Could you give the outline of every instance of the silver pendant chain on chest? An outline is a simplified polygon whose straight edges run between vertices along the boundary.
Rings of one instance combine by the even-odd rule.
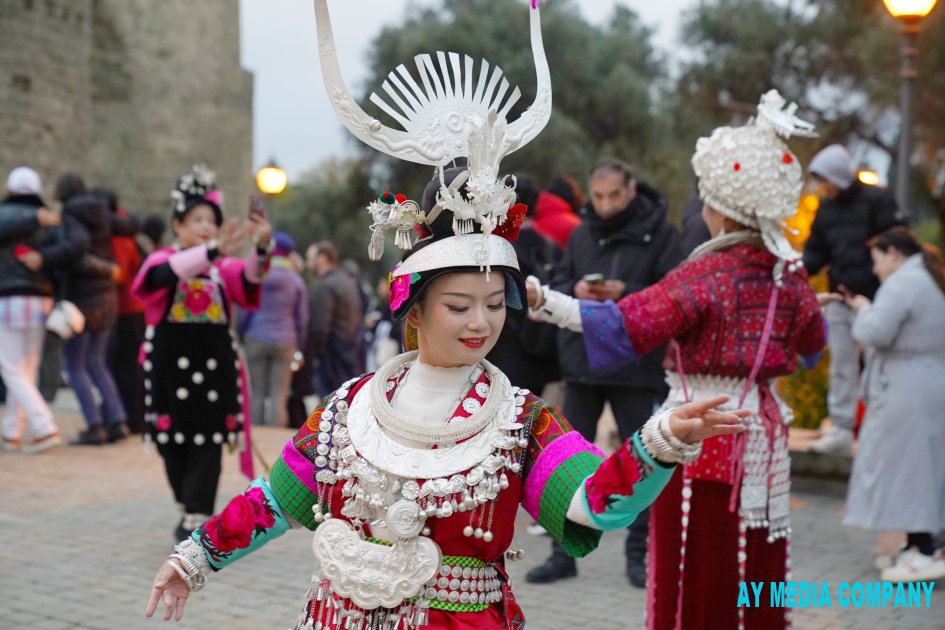
[[[348,518],[359,531],[365,522],[386,525],[397,538],[405,540],[430,533],[424,522],[430,518],[448,518],[457,513],[469,512],[470,516],[463,534],[490,542],[495,537],[491,529],[498,494],[509,486],[508,473],[520,474],[523,450],[528,443],[524,425],[518,421],[527,391],[509,387],[505,380],[506,391],[489,389],[477,392],[487,400],[479,411],[455,426],[429,428],[426,435],[418,435],[416,423],[394,421],[396,434],[433,444],[452,443],[484,430],[493,420],[494,429],[488,453],[470,468],[447,476],[428,476],[421,473],[413,478],[391,474],[361,456],[352,443],[348,425],[348,406],[342,399],[326,408],[334,420],[331,436],[337,459],[336,470],[321,470],[315,478],[325,489],[338,482],[343,482],[341,495],[346,498],[339,514]],[[379,373],[372,379],[377,385],[370,394],[376,429],[391,428],[391,410],[380,384],[387,382],[384,374]],[[315,521],[320,522],[332,516],[330,489],[314,507]],[[388,405],[377,410],[378,393]],[[493,387],[501,384],[493,373]],[[506,418],[494,417],[500,409]],[[503,397],[513,404],[501,405]]]

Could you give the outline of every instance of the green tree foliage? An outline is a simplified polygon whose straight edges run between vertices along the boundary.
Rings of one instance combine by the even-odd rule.
[[[660,165],[661,140],[658,126],[654,124],[654,88],[665,75],[665,66],[650,44],[651,33],[632,11],[620,6],[605,27],[592,26],[581,17],[574,0],[556,0],[542,9],[543,36],[552,76],[554,108],[548,127],[530,144],[503,161],[503,172],[529,172],[541,183],[560,173],[568,173],[583,181],[590,167],[601,155],[615,155],[636,164],[645,175]],[[469,55],[475,60],[484,59],[502,68],[511,84],[519,86],[523,96],[508,117],[514,121],[534,99],[536,80],[529,39],[527,3],[522,0],[445,0],[438,9],[411,9],[404,24],[385,28],[374,42],[369,55],[370,70],[362,103],[364,109],[392,127],[398,124],[367,100],[371,90],[385,97],[380,87],[388,72],[402,62],[417,76],[412,59],[416,54],[455,50]],[[388,182],[394,182],[400,192],[416,198],[433,175],[430,168],[387,159]],[[365,149],[371,159],[379,159],[374,151]]]
[[[367,239],[370,216],[365,209],[374,194],[368,183],[367,165],[359,160],[329,160],[319,165],[288,189],[277,199],[273,212],[273,217],[276,228],[292,234],[302,252],[311,244],[321,240],[330,240],[337,245],[342,257],[356,259],[362,266],[368,263],[367,248]]]
[[[689,135],[695,126],[704,130],[747,115],[760,94],[773,86],[803,107],[802,113],[818,125],[820,141],[793,143],[802,158],[809,158],[819,147],[832,142],[866,141],[896,157],[899,127],[899,24],[887,14],[880,0],[706,0],[683,15],[682,42],[690,51],[690,59],[682,65],[675,92],[674,136]],[[935,157],[945,146],[945,42],[945,13],[940,6],[923,24],[920,40],[921,62],[917,96],[915,138],[922,180],[932,180],[936,168]],[[917,187],[917,204],[928,206],[930,186]]]
[[[613,155],[626,159],[668,196],[673,211],[695,190],[690,161],[696,139],[720,124],[739,123],[751,116],[760,94],[773,87],[802,106],[801,114],[819,125],[819,140],[791,142],[804,162],[826,143],[869,142],[895,156],[898,137],[899,25],[886,13],[880,0],[703,0],[683,16],[681,60],[674,82],[669,80],[666,63],[651,46],[651,33],[631,10],[619,6],[605,25],[591,25],[580,16],[577,0],[555,0],[542,8],[542,29],[553,82],[554,108],[548,127],[531,144],[505,159],[503,172],[529,172],[541,183],[563,171],[582,181],[598,156]],[[444,0],[437,8],[409,8],[403,23],[386,27],[373,42],[368,57],[369,71],[360,100],[365,110],[394,127],[398,124],[367,100],[372,90],[385,97],[381,87],[387,73],[403,62],[414,75],[414,55],[452,50],[474,57],[500,66],[511,84],[522,89],[522,97],[509,116],[513,121],[534,99],[535,81],[525,0]],[[367,215],[363,208],[378,193],[390,188],[416,199],[433,174],[432,169],[387,158],[361,144],[360,160],[326,163],[284,195],[278,206],[278,224],[290,227],[302,242],[328,237],[339,242],[345,254],[365,263]],[[916,110],[917,199],[928,207],[932,201],[922,193],[945,181],[945,54],[945,7],[940,7],[922,23],[920,76]],[[944,198],[938,203],[945,218]]]

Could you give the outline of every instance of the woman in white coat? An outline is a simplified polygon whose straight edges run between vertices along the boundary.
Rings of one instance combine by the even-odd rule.
[[[879,235],[870,243],[875,272],[882,284],[873,302],[862,296],[846,296],[847,302],[856,312],[852,335],[867,348],[867,365],[863,387],[868,408],[852,473],[844,525],[874,530],[907,531],[907,546],[897,557],[895,564],[882,572],[883,581],[933,580],[945,576],[945,556],[935,549],[932,533],[945,528],[945,277],[940,259],[924,249],[908,229],[898,226]]]

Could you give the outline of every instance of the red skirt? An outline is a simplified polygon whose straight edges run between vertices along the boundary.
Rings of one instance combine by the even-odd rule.
[[[739,628],[739,581],[778,582],[786,580],[787,540],[781,539],[768,543],[768,529],[747,530],[746,566],[744,578],[740,578],[738,556],[739,516],[729,510],[730,485],[717,482],[693,480],[681,592],[680,577],[682,538],[682,470],[681,466],[650,509],[648,557],[647,629],[652,630],[668,630],[698,628],[726,630]],[[759,608],[744,608],[743,628],[773,630],[786,628],[785,609],[764,606]]]

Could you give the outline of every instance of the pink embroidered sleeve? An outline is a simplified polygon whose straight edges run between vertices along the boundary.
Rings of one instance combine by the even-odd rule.
[[[261,285],[244,281],[244,273],[247,263],[242,259],[227,257],[218,263],[221,279],[225,287],[228,297],[237,305],[247,310],[257,310],[261,302]]]

